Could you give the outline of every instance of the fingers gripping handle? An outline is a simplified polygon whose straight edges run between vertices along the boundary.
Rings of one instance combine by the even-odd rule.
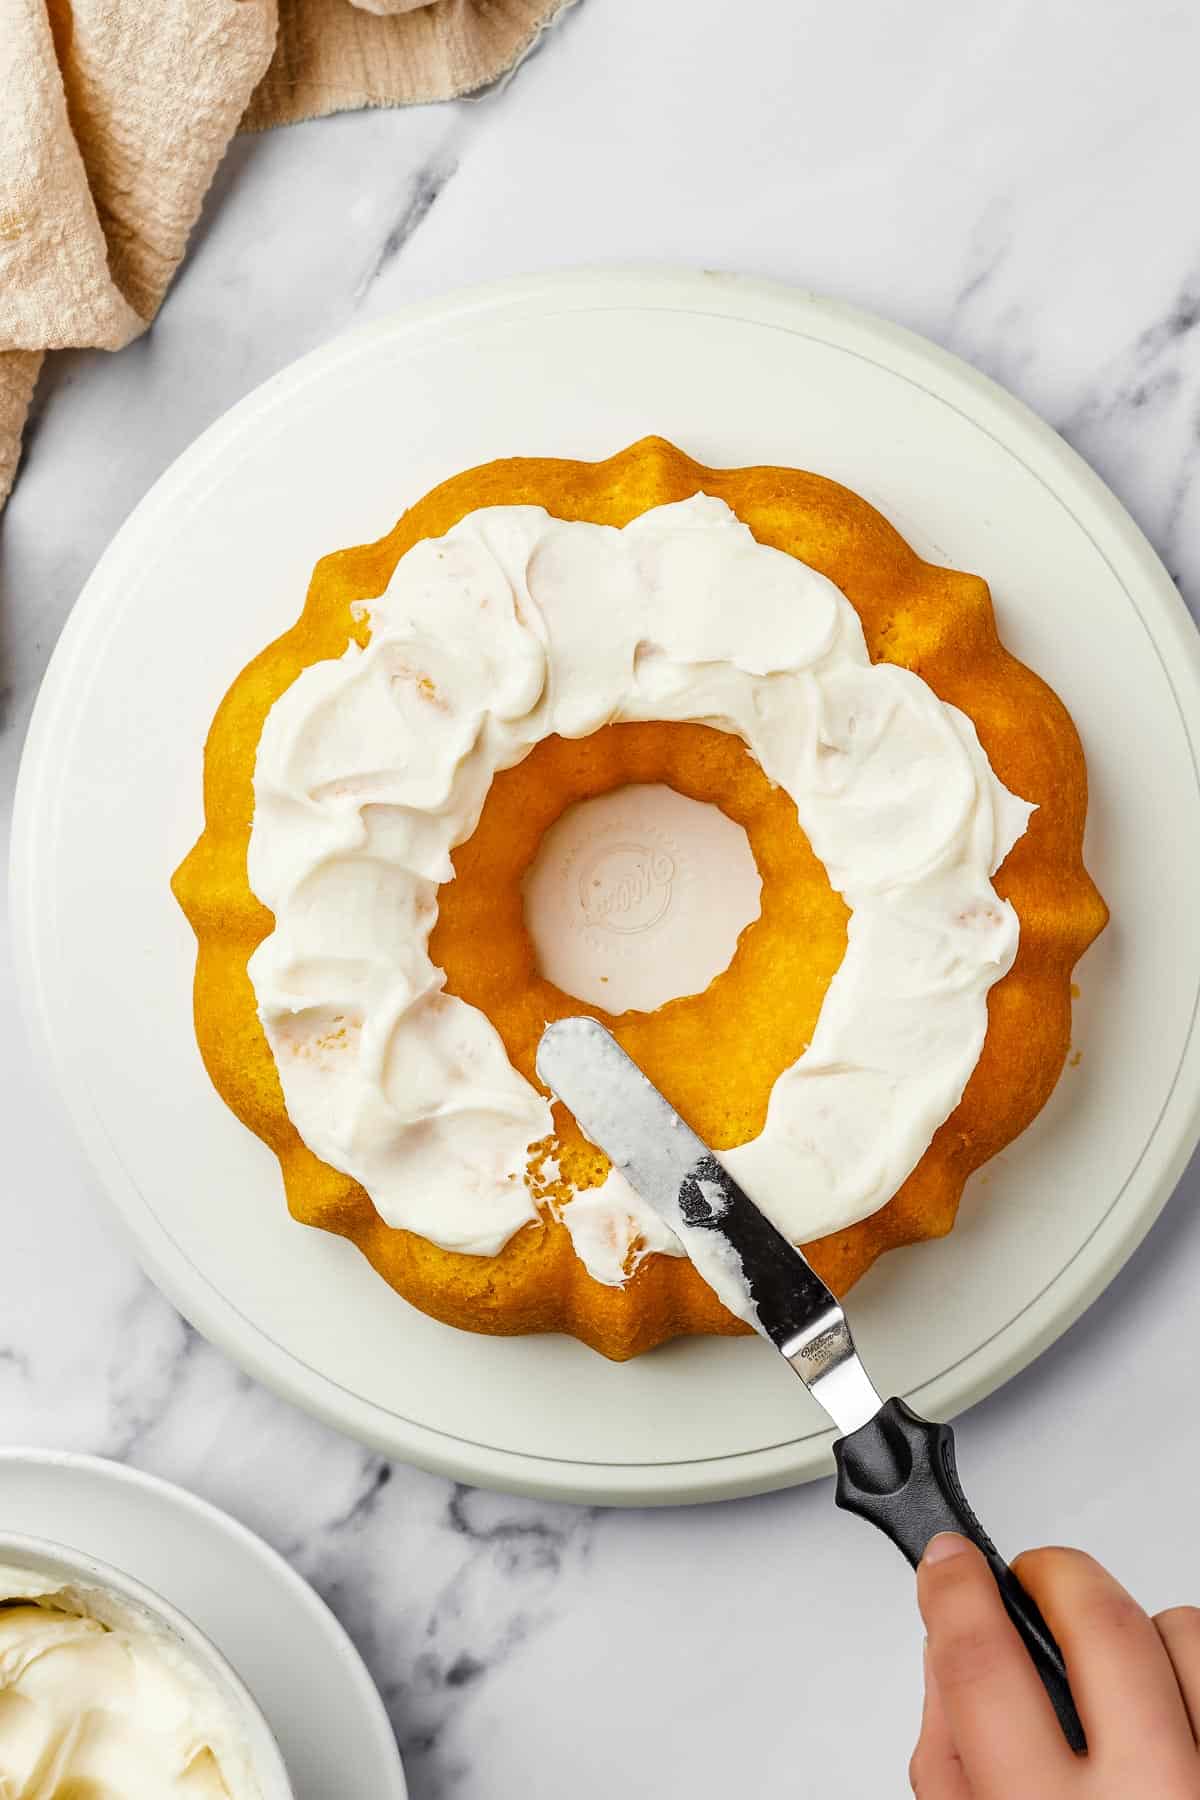
[[[833,1445],[837,1469],[837,1505],[869,1520],[896,1544],[915,1569],[932,1537],[947,1530],[967,1537],[983,1552],[995,1577],[1005,1608],[1034,1662],[1070,1746],[1076,1752],[1086,1751],[1086,1740],[1071,1694],[1063,1656],[1037,1605],[1002,1558],[977,1519],[958,1482],[952,1428],[920,1419],[900,1399],[888,1400],[873,1420]]]

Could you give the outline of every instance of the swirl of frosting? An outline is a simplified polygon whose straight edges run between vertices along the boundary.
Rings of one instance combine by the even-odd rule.
[[[825,576],[758,541],[721,500],[700,495],[646,512],[623,529],[557,520],[535,507],[485,508],[403,556],[384,595],[369,603],[370,642],[304,670],[268,713],[258,749],[248,877],[276,921],[249,969],[291,1120],[316,1155],[361,1182],[383,1219],[455,1250],[491,1255],[538,1213],[525,1179],[528,1147],[553,1129],[547,1102],[509,1063],[498,1035],[482,1012],[447,994],[427,951],[439,883],[452,878],[451,850],[473,832],[493,778],[551,733],[578,739],[613,721],[696,721],[734,733],[795,802],[799,823],[851,911],[846,954],[827,991],[811,1046],[775,1083],[762,1135],[724,1156],[739,1180],[794,1242],[806,1242],[867,1216],[891,1198],[957,1104],[985,1041],[987,989],[1012,966],[1019,922],[990,881],[1032,811],[996,779],[970,721],[906,669],[871,663],[855,609]],[[562,1208],[577,1252],[598,1280],[620,1283],[650,1250],[682,1254],[678,1243],[616,1173]]]
[[[261,1794],[219,1695],[174,1643],[108,1597],[93,1596],[15,1571],[0,1570],[0,1593],[13,1596],[0,1604],[0,1794],[15,1800],[48,1800],[85,1795],[95,1800],[254,1800]]]

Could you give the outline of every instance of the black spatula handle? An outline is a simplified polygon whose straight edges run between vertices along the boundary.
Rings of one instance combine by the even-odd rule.
[[[1033,1661],[1072,1750],[1086,1751],[1086,1739],[1071,1693],[1063,1655],[1038,1606],[997,1551],[977,1519],[962,1490],[957,1474],[953,1433],[949,1425],[924,1421],[899,1399],[889,1399],[870,1422],[833,1445],[837,1468],[837,1505],[869,1520],[897,1545],[915,1569],[933,1536],[950,1531],[970,1539],[986,1557],[1007,1611]]]

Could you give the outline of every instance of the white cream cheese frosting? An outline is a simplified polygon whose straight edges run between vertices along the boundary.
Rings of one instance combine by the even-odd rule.
[[[906,669],[871,663],[855,609],[825,576],[756,540],[722,501],[703,495],[646,512],[623,529],[557,520],[538,507],[485,508],[406,553],[369,613],[370,642],[304,670],[268,713],[258,749],[248,878],[276,925],[251,958],[250,974],[292,1122],[316,1155],[361,1182],[384,1220],[453,1250],[492,1255],[539,1211],[526,1176],[529,1146],[552,1132],[549,1104],[509,1063],[499,1036],[483,1013],[447,993],[427,951],[439,884],[454,876],[449,852],[473,833],[493,778],[551,733],[580,738],[613,721],[696,721],[739,735],[769,777],[794,799],[799,823],[851,912],[845,956],[826,993],[810,1048],[776,1081],[762,1135],[723,1156],[741,1184],[795,1243],[806,1242],[870,1215],[895,1193],[959,1100],[985,1041],[987,991],[1013,963],[1018,919],[990,882],[1033,810],[996,779],[970,721]],[[616,1173],[562,1208],[577,1252],[596,1279],[619,1284],[650,1251],[683,1254],[677,1241]]]
[[[260,1793],[217,1693],[177,1646],[116,1602],[21,1571],[0,1571],[0,1793],[7,1800],[47,1800],[86,1794],[90,1800],[255,1800]]]

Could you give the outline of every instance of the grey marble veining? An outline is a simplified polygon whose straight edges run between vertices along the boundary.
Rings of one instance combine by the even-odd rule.
[[[1200,164],[1200,117],[1193,102],[1200,16],[1180,0],[1094,0],[1085,19],[1071,0],[806,9],[766,0],[735,15],[718,0],[584,0],[509,85],[473,103],[334,119],[236,143],[219,175],[187,261],[152,333],[119,356],[58,355],[39,393],[20,482],[4,520],[0,580],[0,804],[6,824],[20,745],[39,677],[84,578],[131,507],[194,435],[262,379],[347,326],[461,283],[567,264],[648,261],[740,268],[832,292],[925,332],[1008,385],[1061,431],[1128,503],[1195,609],[1200,608],[1200,232],[1185,175]],[[415,1800],[597,1800],[614,1792],[811,1796],[837,1788],[851,1800],[899,1797],[917,1715],[919,1637],[907,1575],[880,1541],[834,1512],[827,1485],[735,1505],[662,1513],[603,1513],[470,1491],[382,1460],[274,1399],[195,1334],[139,1273],[28,1058],[0,939],[0,1089],[6,1097],[0,1344],[0,1438],[119,1456],[213,1498],[276,1544],[326,1596],[369,1659],[405,1748]],[[1187,1330],[1200,1263],[1195,1171],[1143,1251],[1065,1341],[971,1415],[961,1438],[971,1486],[1002,1544],[1073,1538],[1111,1559],[1151,1605],[1200,1594],[1191,1505],[1200,1459],[1175,1419],[1194,1413]],[[819,1621],[829,1655],[798,1678],[793,1650],[807,1617]],[[1160,1500],[1153,1539],[1139,1529],[1143,1468],[1152,1457]]]
[[[425,220],[459,167],[459,139],[467,134],[456,130],[450,132],[434,156],[422,163],[410,180],[406,199],[398,218],[388,231],[374,261],[354,289],[352,298],[356,307],[363,301],[373,285],[401,253]]]

